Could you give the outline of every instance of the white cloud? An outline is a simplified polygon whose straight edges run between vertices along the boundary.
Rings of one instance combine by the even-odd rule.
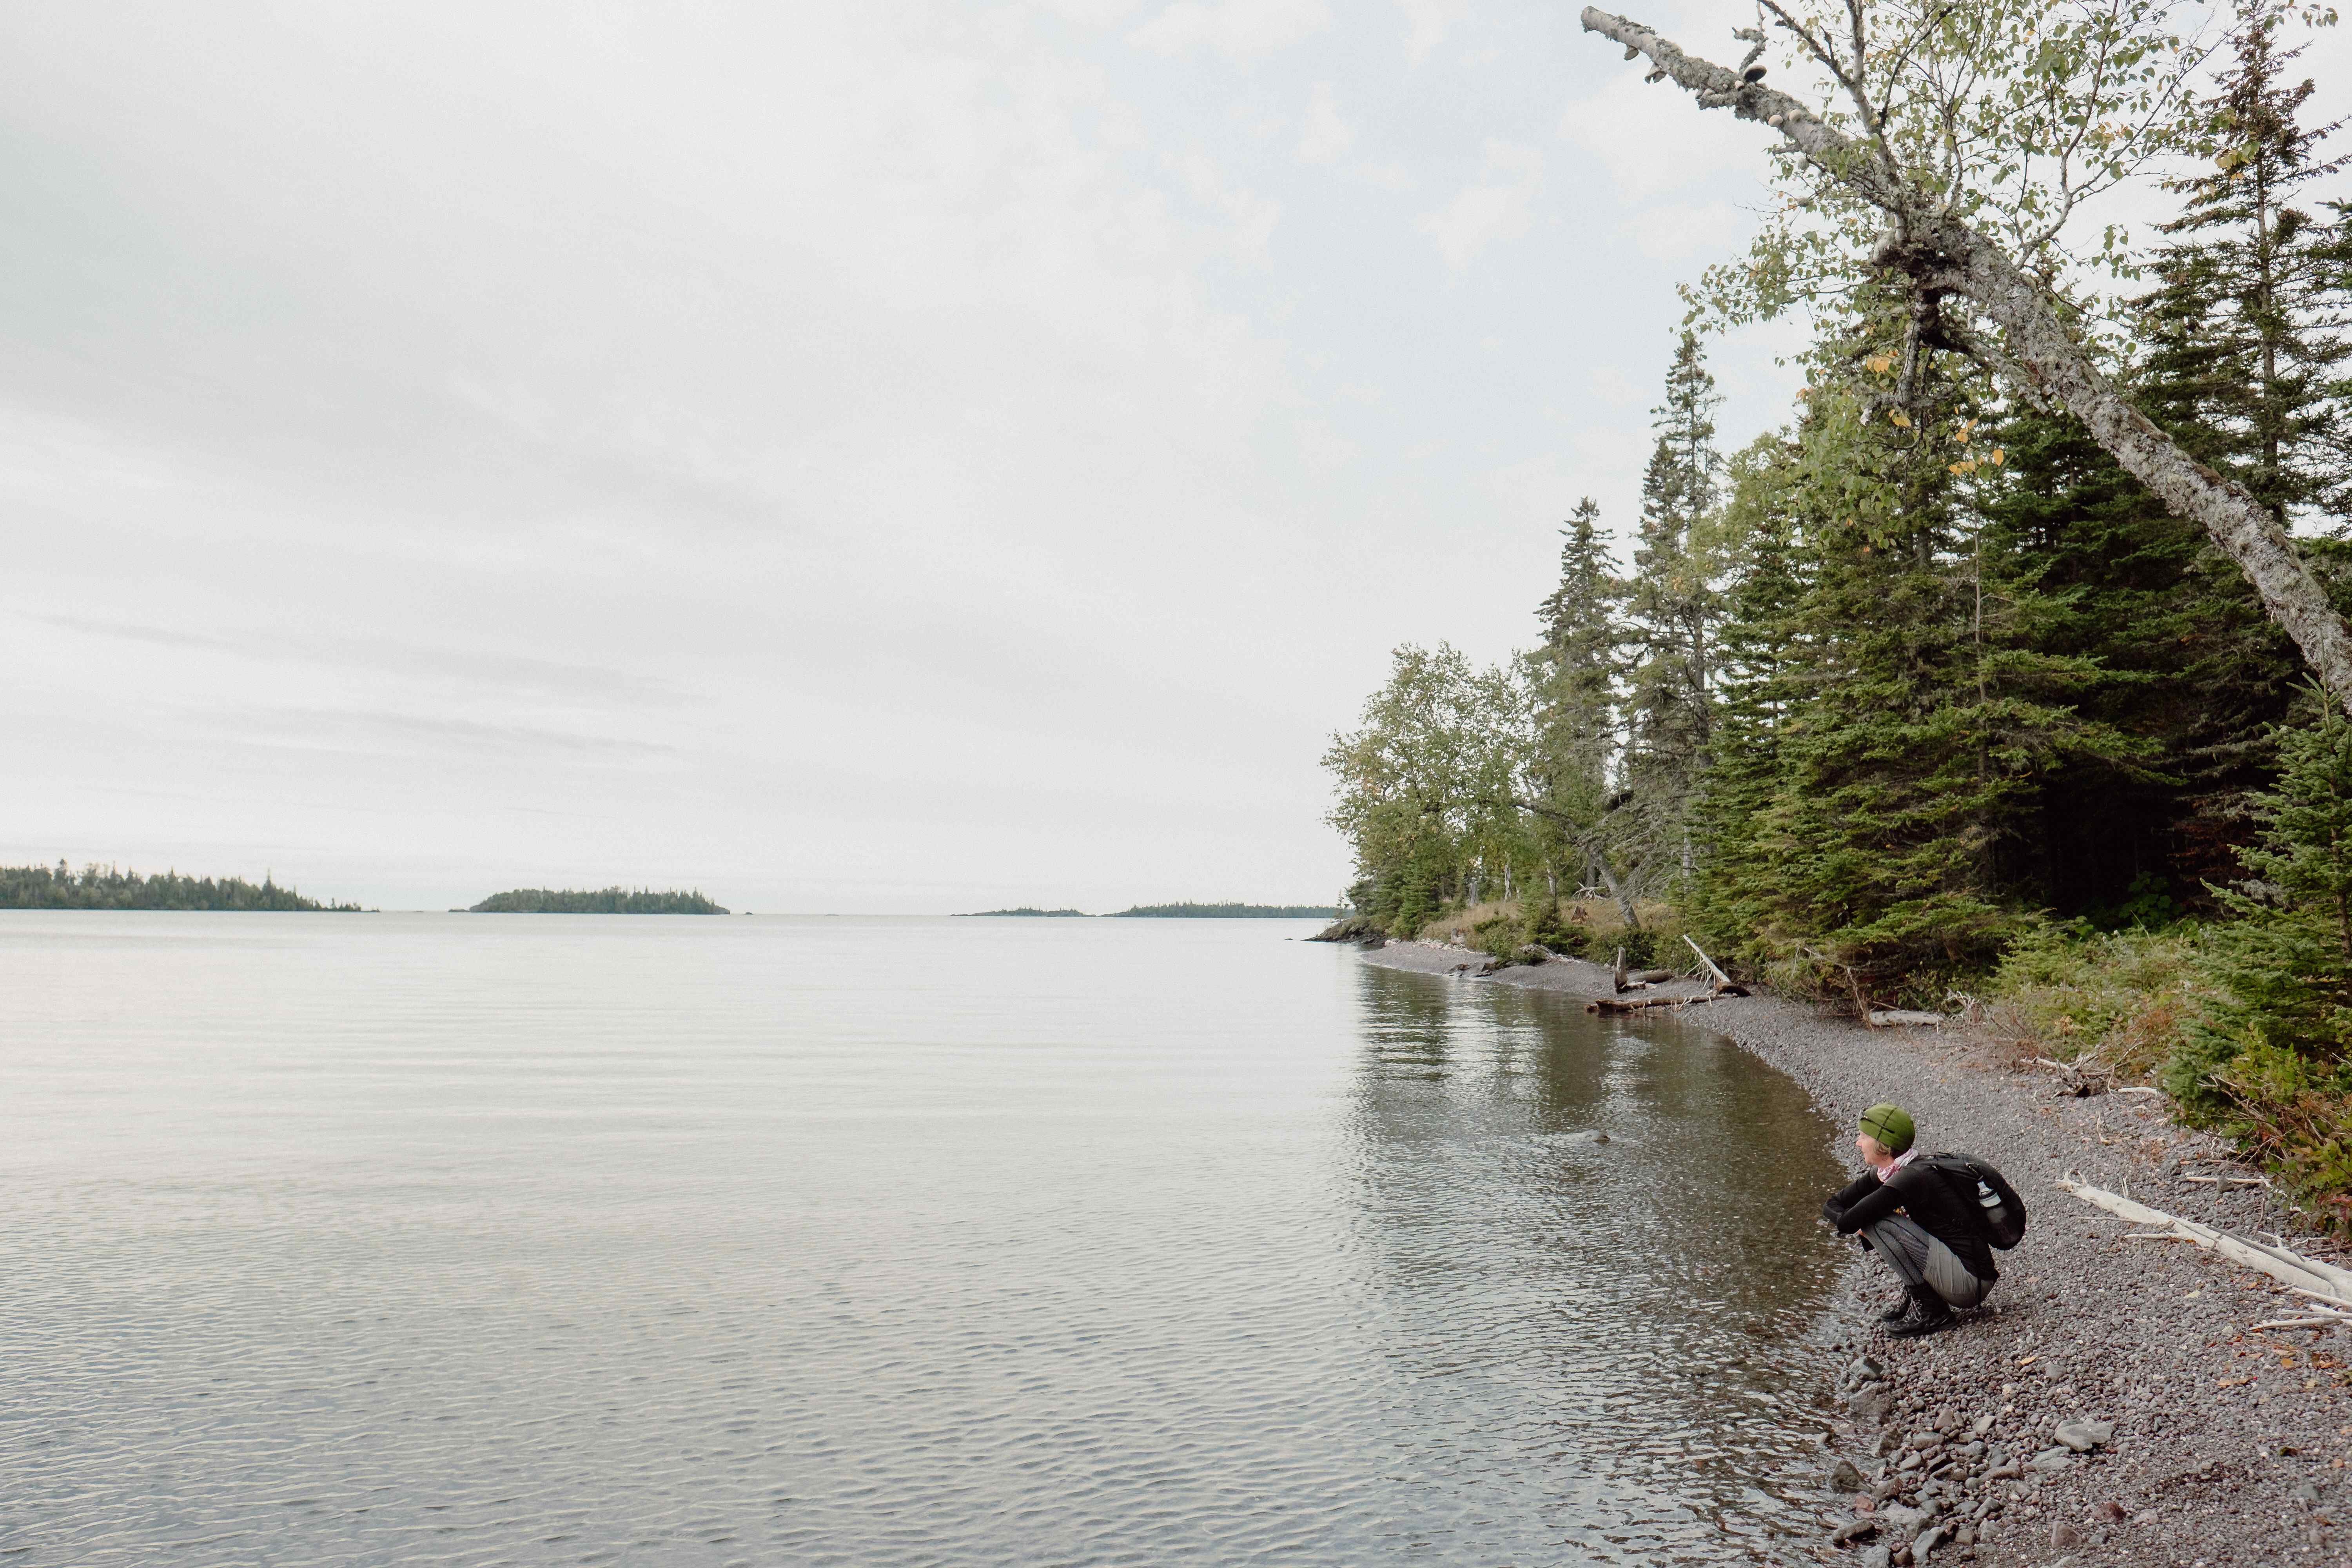
[[[1528,231],[1534,197],[1541,184],[1545,161],[1538,149],[1491,139],[1485,147],[1485,166],[1478,182],[1460,193],[1443,210],[1423,216],[1416,226],[1433,238],[1449,268],[1457,273],[1491,245],[1519,237]]]
[[[1360,163],[1353,165],[1349,172],[1353,178],[1379,188],[1400,194],[1415,189],[1417,183],[1407,166],[1398,161],[1377,164]]]
[[[1297,155],[1308,163],[1329,163],[1345,153],[1354,141],[1354,131],[1339,114],[1333,84],[1320,81],[1312,89]]]
[[[1646,258],[1661,261],[1681,261],[1696,257],[1722,255],[1752,229],[1755,219],[1731,203],[1716,202],[1701,204],[1669,204],[1654,206],[1629,218],[1620,229]]]
[[[1405,53],[1412,63],[1419,64],[1442,43],[1453,26],[1468,9],[1467,0],[1397,0],[1399,9],[1404,13],[1409,29]]]
[[[1594,395],[1612,406],[1622,407],[1637,404],[1642,400],[1643,393],[1614,363],[1592,366],[1589,372],[1589,380]]]
[[[1197,202],[1225,216],[1229,222],[1227,249],[1234,258],[1258,266],[1265,263],[1271,235],[1280,217],[1279,203],[1226,184],[1213,163],[1198,153],[1169,158],[1168,163]]]
[[[1759,180],[1766,174],[1769,134],[1753,123],[1696,110],[1686,95],[1667,85],[1649,85],[1630,67],[1591,96],[1568,106],[1559,133],[1587,154],[1589,163],[1606,171],[1622,196],[1637,198],[1657,195],[1699,181],[1732,174]]]
[[[1129,35],[1131,42],[1163,54],[1184,57],[1204,48],[1241,60],[1256,57],[1293,45],[1328,26],[1333,19],[1325,0],[1219,0],[1213,4],[1181,0]]]

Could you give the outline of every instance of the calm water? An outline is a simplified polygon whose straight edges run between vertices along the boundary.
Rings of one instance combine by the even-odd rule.
[[[1838,1173],[1802,1093],[1729,1046],[1675,1025],[1606,1025],[1552,997],[1370,968],[1285,922],[0,914],[1,1563],[1318,1564],[1725,1562],[1801,1519],[1779,1479],[1812,1453],[1790,1361],[1836,1267],[1811,1216]]]

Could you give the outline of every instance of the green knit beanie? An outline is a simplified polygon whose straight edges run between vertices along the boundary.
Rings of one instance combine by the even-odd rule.
[[[1915,1141],[1916,1130],[1912,1117],[1899,1107],[1890,1103],[1881,1103],[1864,1112],[1859,1121],[1859,1131],[1874,1139],[1893,1154],[1899,1155],[1909,1150]]]

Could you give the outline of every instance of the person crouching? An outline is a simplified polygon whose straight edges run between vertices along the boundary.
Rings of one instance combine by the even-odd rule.
[[[1867,1249],[1875,1251],[1905,1286],[1905,1297],[1881,1317],[1894,1338],[1911,1338],[1937,1331],[1957,1322],[1953,1309],[1979,1306],[1998,1278],[1990,1248],[1965,1196],[1931,1166],[1916,1163],[1916,1129],[1910,1115],[1894,1104],[1879,1104],[1861,1115],[1855,1146],[1869,1168],[1862,1177],[1824,1202],[1822,1215],[1842,1235],[1860,1234]]]

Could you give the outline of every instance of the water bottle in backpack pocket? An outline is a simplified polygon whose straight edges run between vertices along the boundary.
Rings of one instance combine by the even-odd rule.
[[[1995,1249],[2007,1250],[2017,1247],[2026,1228],[2026,1207],[2012,1187],[1994,1166],[1972,1155],[1938,1152],[1921,1162],[1936,1171],[1968,1200],[1985,1240]]]

